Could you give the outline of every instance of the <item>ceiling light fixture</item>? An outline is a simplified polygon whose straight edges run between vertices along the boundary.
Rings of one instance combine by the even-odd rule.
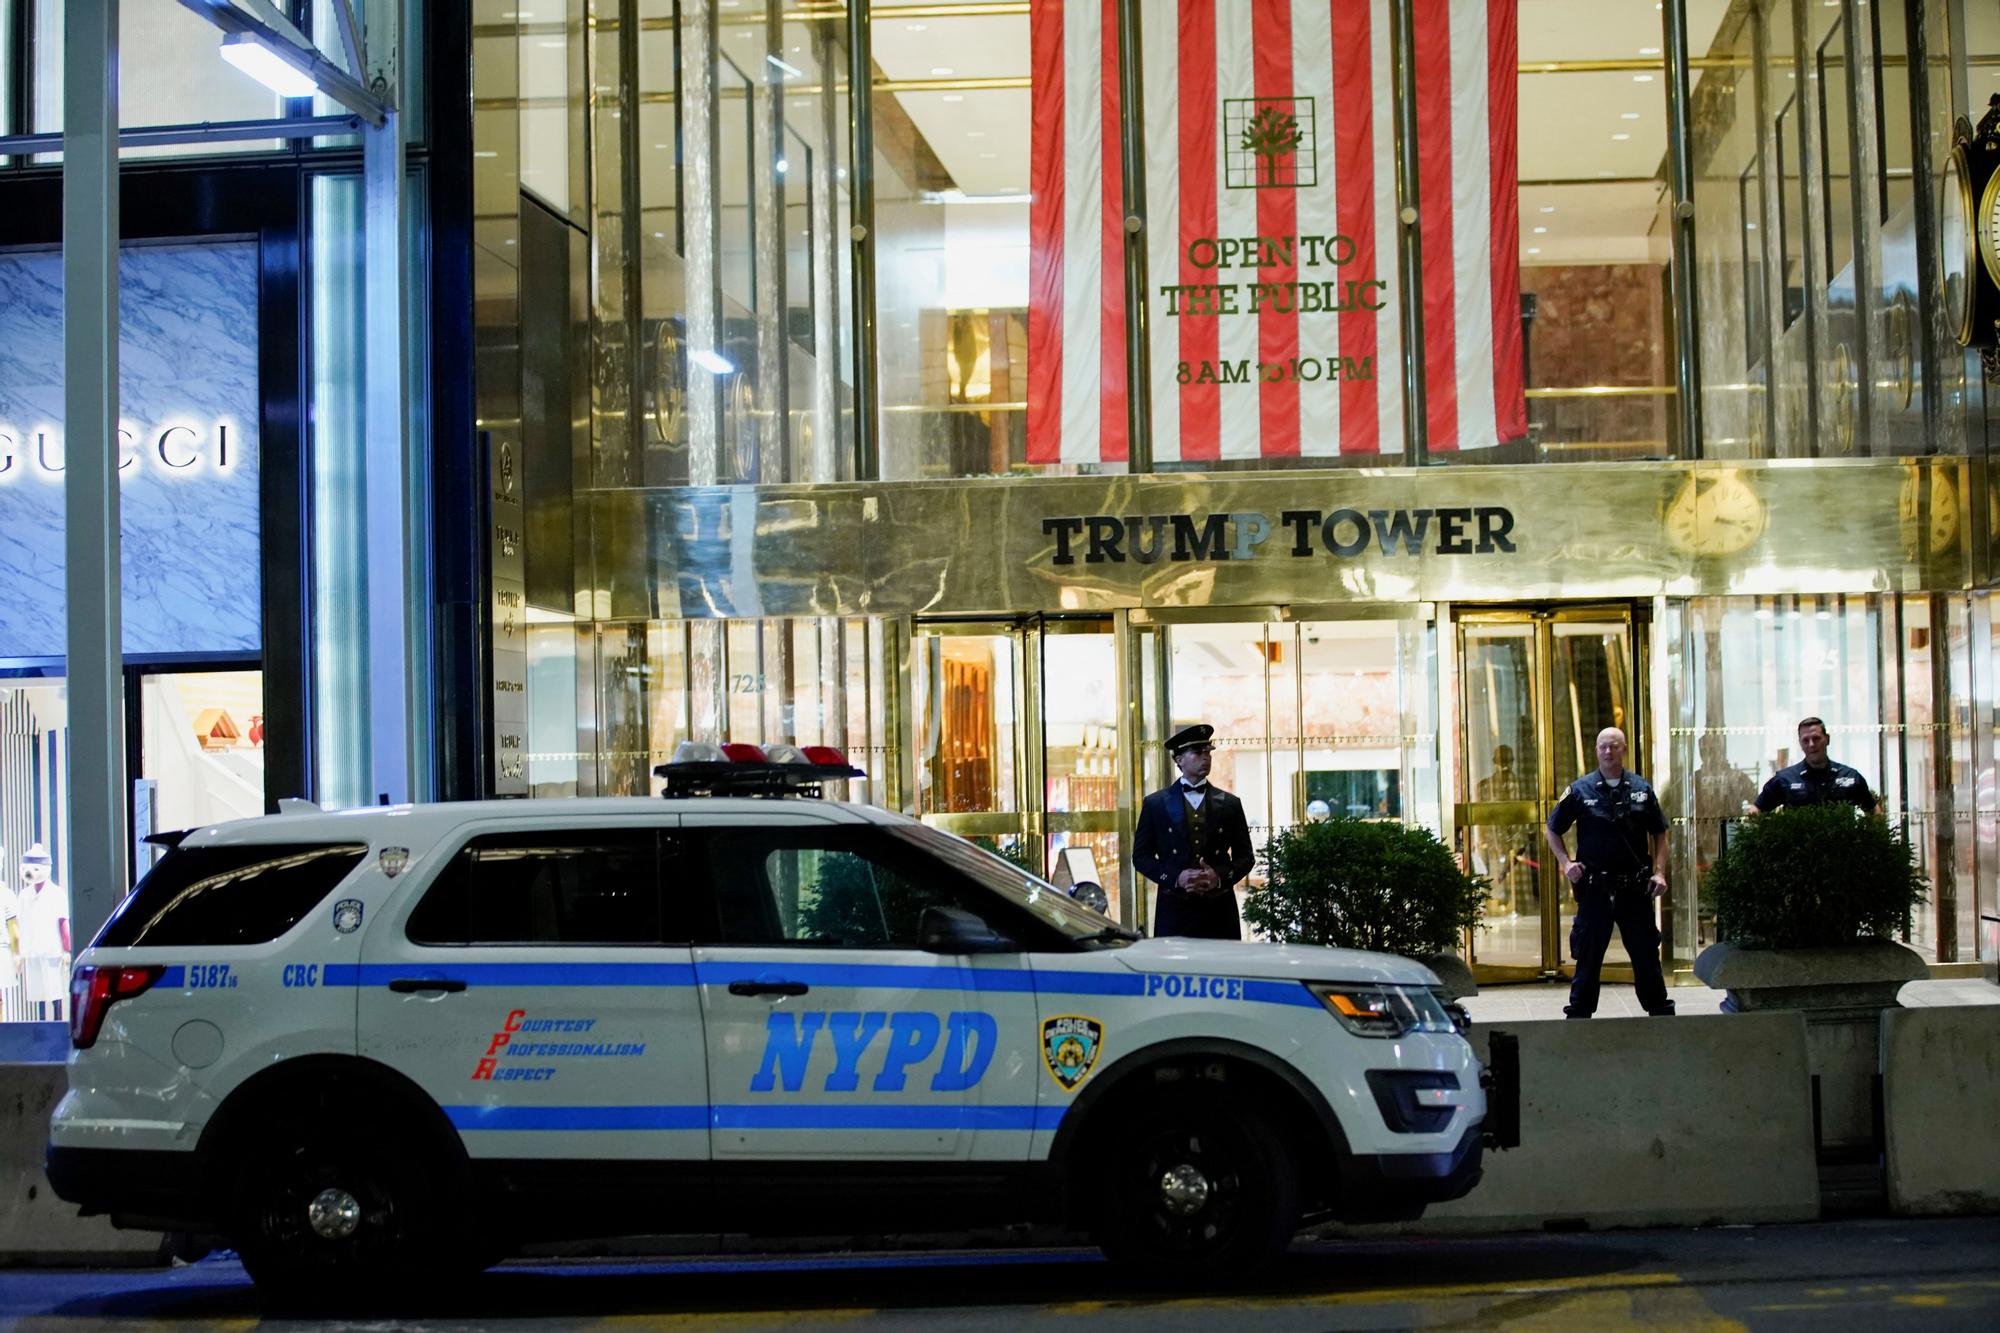
[[[1611,137],[1614,141],[1629,141],[1632,136],[1628,133],[1614,133]]]
[[[1633,81],[1639,83],[1649,83],[1654,81],[1654,76],[1650,74],[1638,74],[1633,76]]]
[[[308,74],[282,59],[275,50],[259,41],[247,31],[224,34],[220,49],[222,58],[261,84],[282,96],[294,98],[313,96],[319,87]]]
[[[954,68],[950,67],[933,67],[930,72],[933,77],[951,77],[955,72]]]
[[[781,71],[786,78],[802,77],[803,71],[781,59],[776,54],[767,54],[767,62]]]
[[[1532,229],[1535,234],[1543,234],[1547,233],[1548,229],[1546,226],[1537,226]]]
[[[952,93],[943,95],[942,101],[946,103],[960,103],[964,101],[964,94]]]

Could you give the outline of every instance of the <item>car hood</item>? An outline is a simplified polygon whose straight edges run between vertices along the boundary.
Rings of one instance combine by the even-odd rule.
[[[1210,974],[1300,981],[1319,980],[1433,986],[1441,984],[1435,973],[1423,965],[1398,955],[1314,946],[1204,940],[1175,937],[1137,941],[1117,953],[1120,961],[1135,971],[1180,974]]]

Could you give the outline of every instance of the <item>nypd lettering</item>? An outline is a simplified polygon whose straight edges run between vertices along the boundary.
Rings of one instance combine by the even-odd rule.
[[[774,1013],[768,1016],[765,1048],[759,1068],[748,1083],[752,1093],[800,1092],[805,1086],[816,1048],[830,1051],[834,1063],[821,1080],[821,1091],[846,1094],[860,1090],[866,1076],[868,1090],[878,1093],[904,1092],[928,1070],[928,1089],[933,1092],[962,1092],[979,1085],[997,1050],[998,1026],[994,1015],[984,1012],[953,1012],[942,1016],[929,1011],[825,1011],[801,1013]]]
[[[1042,1047],[1045,1061],[1052,1076],[1065,1091],[1072,1090],[1091,1072],[1102,1046],[1103,1026],[1097,1020],[1083,1016],[1068,1015],[1050,1018],[1042,1025]]]

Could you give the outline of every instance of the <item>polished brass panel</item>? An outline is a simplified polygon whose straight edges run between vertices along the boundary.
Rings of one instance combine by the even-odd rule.
[[[1043,816],[1046,833],[1115,833],[1121,831],[1119,811],[1108,811],[1070,812],[1049,811]]]
[[[924,824],[965,837],[1011,837],[1025,835],[1030,816],[1022,812],[925,813],[919,817]]]
[[[1331,607],[1421,601],[1496,602],[1738,594],[1953,591],[1969,586],[1970,544],[1961,539],[1970,496],[1985,492],[1983,459],[1925,458],[1432,467],[1308,473],[991,479],[973,481],[594,490],[583,498],[598,586],[591,601],[601,619],[851,615],[963,616],[1144,610],[1151,616],[1204,607]],[[1074,564],[1059,565],[1045,518],[1261,513],[1271,530],[1249,558],[1087,562],[1087,543],[1073,542]],[[1416,555],[1373,539],[1354,556],[1331,555],[1314,534],[1309,554],[1296,557],[1285,511],[1478,509],[1509,510],[1513,552],[1439,554],[1435,521]]]
[[[1454,808],[1455,822],[1462,825],[1479,824],[1536,824],[1541,822],[1547,811],[1540,800],[1521,800],[1517,801],[1478,801],[1457,803]]]

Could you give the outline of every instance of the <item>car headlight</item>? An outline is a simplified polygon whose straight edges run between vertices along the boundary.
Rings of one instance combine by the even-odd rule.
[[[1349,1031],[1360,1037],[1397,1038],[1412,1032],[1453,1033],[1456,1029],[1451,1017],[1429,988],[1308,982],[1308,988]]]

